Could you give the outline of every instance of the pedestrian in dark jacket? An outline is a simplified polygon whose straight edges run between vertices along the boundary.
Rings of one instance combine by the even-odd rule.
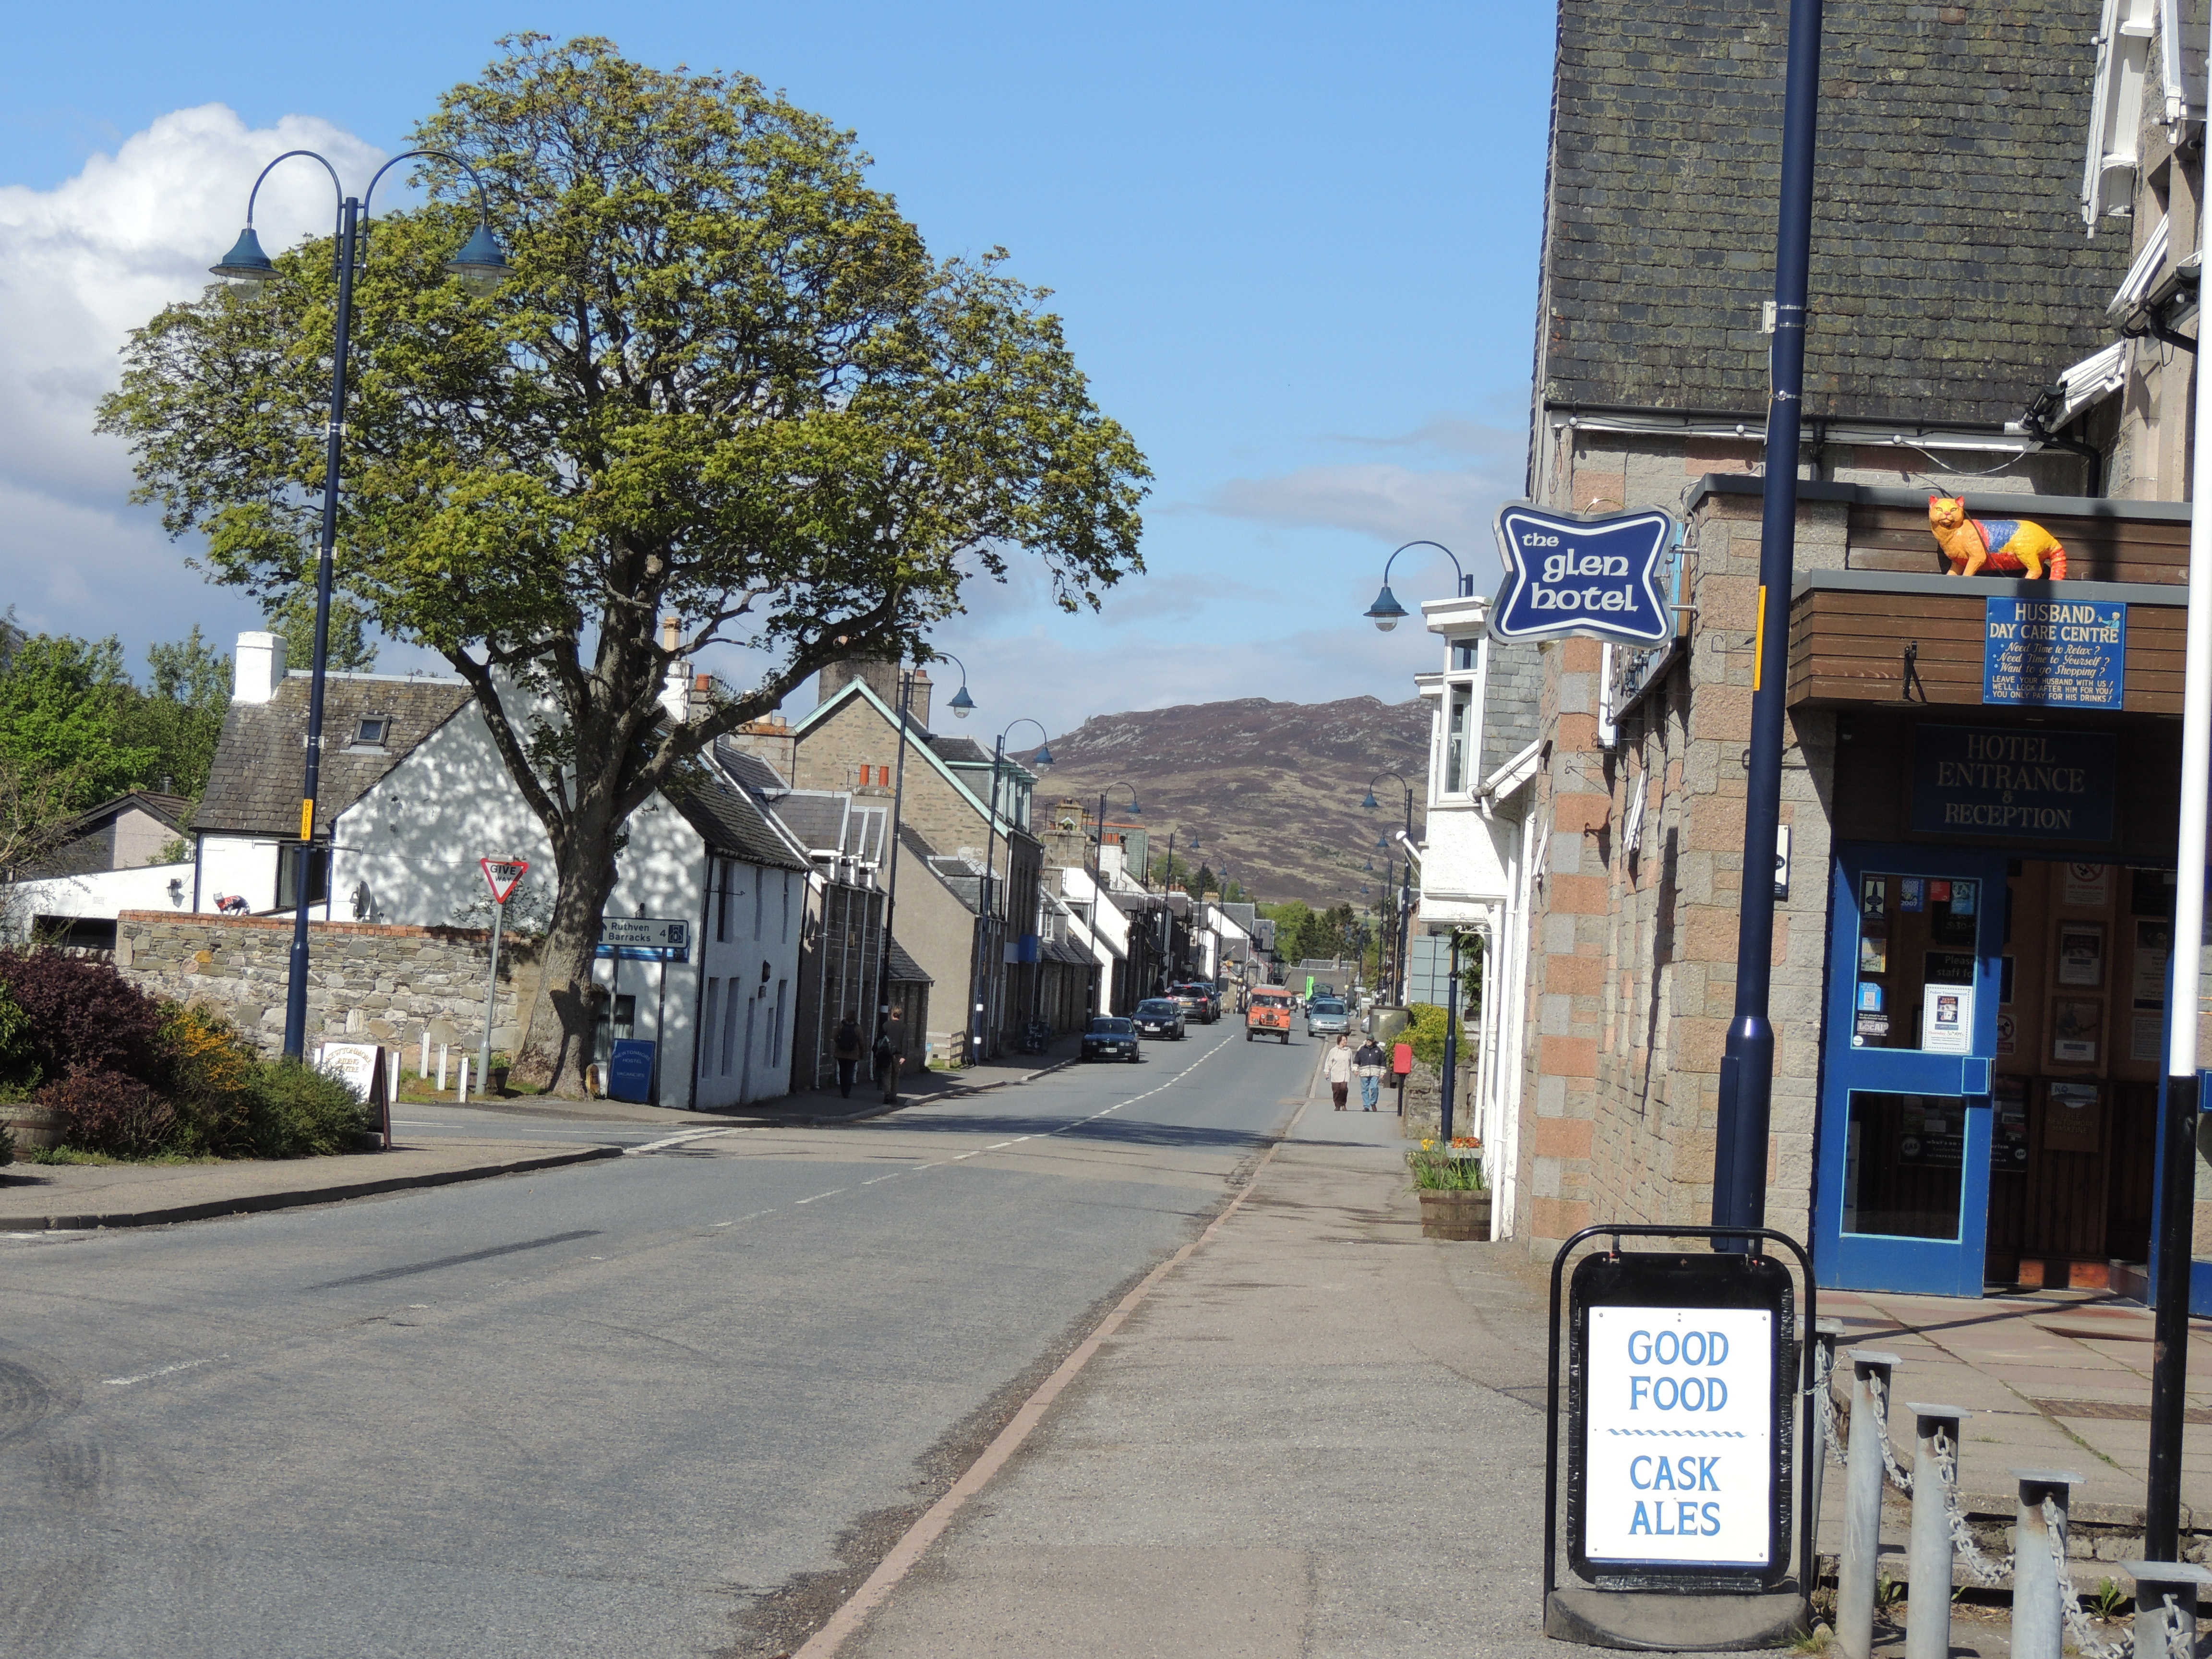
[[[878,1080],[882,1085],[882,1099],[885,1104],[896,1103],[898,1097],[899,1070],[904,1055],[905,1038],[901,1010],[893,1009],[879,1034],[872,1050]]]
[[[1353,1055],[1353,1064],[1359,1080],[1364,1109],[1370,1112],[1376,1111],[1382,1077],[1386,1065],[1386,1058],[1381,1047],[1370,1035]]]
[[[850,1099],[863,1047],[863,1035],[855,1020],[848,1015],[835,1030],[833,1041],[840,1097]]]

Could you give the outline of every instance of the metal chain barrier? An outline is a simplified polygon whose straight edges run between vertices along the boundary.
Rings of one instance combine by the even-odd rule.
[[[1944,1478],[1947,1515],[1954,1553],[1969,1575],[1983,1584],[1993,1586],[2012,1577],[2015,1558],[2009,1553],[2001,1559],[1993,1559],[1984,1553],[1969,1525],[1959,1498],[1958,1447],[1950,1436],[1938,1429],[1935,1441],[1936,1454]]]
[[[1889,1484],[1902,1495],[1911,1495],[1913,1483],[1910,1472],[1902,1468],[1897,1459],[1889,1436],[1885,1432],[1879,1437],[1886,1477]],[[1886,1425],[1887,1421],[1889,1404],[1885,1387],[1878,1374],[1868,1378],[1869,1391],[1875,1402],[1878,1419]]]
[[[1822,1440],[1828,1462],[1839,1469],[1847,1468],[1843,1425],[1836,1409],[1831,1382],[1833,1369],[1832,1355],[1824,1352],[1816,1362],[1817,1380],[1809,1391],[1814,1395]]]
[[[2067,1635],[2082,1659],[2121,1659],[2134,1650],[2134,1631],[2128,1630],[2116,1641],[2100,1644],[2096,1638],[2097,1626],[2081,1608],[2063,1544],[2063,1516],[2053,1499],[2046,1496],[2041,1504],[2061,1593],[2061,1608]],[[2170,1654],[2177,1620],[2170,1599],[2167,1606],[2165,1646]]]

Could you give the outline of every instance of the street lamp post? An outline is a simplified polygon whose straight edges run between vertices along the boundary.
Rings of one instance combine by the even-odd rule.
[[[299,846],[295,854],[295,926],[289,964],[283,1054],[295,1059],[304,1058],[309,954],[308,914],[324,714],[329,622],[346,406],[354,275],[374,188],[387,172],[404,160],[427,158],[447,161],[467,173],[475,186],[480,222],[473,234],[444,269],[472,293],[488,296],[511,273],[503,252],[489,229],[487,200],[482,180],[468,163],[446,151],[417,149],[393,157],[377,171],[359,199],[346,195],[333,163],[312,149],[286,151],[264,167],[250,192],[246,227],[229,252],[210,271],[251,295],[257,295],[276,278],[277,270],[261,247],[252,222],[259,187],[276,165],[304,156],[324,165],[340,198],[336,234],[337,293],[330,403],[325,433],[325,463],[316,581],[316,606]]]
[[[1413,547],[1429,547],[1443,552],[1452,562],[1455,572],[1455,597],[1467,597],[1472,593],[1472,582],[1450,550],[1434,541],[1417,540],[1401,545],[1387,559],[1379,595],[1364,615],[1375,623],[1379,631],[1390,632],[1409,614],[1393,594],[1389,584],[1389,570],[1398,555]]]
[[[1410,916],[1402,904],[1390,945],[1395,957],[1397,1002],[1393,1006],[1402,1006],[1407,983],[1406,927]],[[1374,793],[1375,783],[1387,777],[1399,781],[1404,792],[1404,833],[1409,847],[1412,842],[1413,787],[1403,775],[1394,771],[1382,771],[1371,777],[1362,805],[1365,810],[1375,810],[1381,805]],[[1395,854],[1386,836],[1378,838],[1378,844],[1386,853],[1386,870],[1383,893],[1389,894],[1391,884],[1390,872]],[[1409,889],[1411,860],[1408,857],[1407,885]]]
[[[886,872],[886,897],[882,927],[883,944],[879,954],[878,995],[878,1034],[887,1025],[890,1009],[889,974],[896,897],[900,834],[902,817],[903,781],[910,736],[908,714],[915,680],[923,664],[918,660],[913,671],[902,670],[896,719],[899,741],[892,811],[883,857]],[[967,686],[964,665],[953,653],[932,651],[929,660],[942,656],[961,668],[961,684],[948,704],[956,719],[965,720],[975,708]]]
[[[979,908],[971,980],[971,1056],[980,1057],[983,1035],[985,1005],[981,998],[981,986],[985,975],[988,928],[994,908],[995,836],[1000,783],[1007,734],[1022,724],[1037,725],[1042,741],[1031,759],[1040,772],[1054,763],[1048,746],[1048,737],[1040,722],[1024,716],[1010,724],[994,740],[992,785],[987,822],[987,850],[979,889]]]
[[[1123,781],[1117,781],[1103,787],[1099,794],[1096,822],[1097,828],[1097,853],[1093,864],[1093,873],[1103,877],[1103,850],[1107,794],[1116,789],[1127,789],[1133,798],[1129,811],[1132,817],[1141,816],[1141,808],[1134,786]]]

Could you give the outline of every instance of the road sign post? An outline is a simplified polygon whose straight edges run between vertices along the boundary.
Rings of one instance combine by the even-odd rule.
[[[477,1068],[479,1094],[488,1093],[489,1087],[492,1030],[495,1018],[499,953],[505,905],[529,866],[528,860],[512,857],[490,856],[478,860],[491,891],[494,904],[483,1031]]]

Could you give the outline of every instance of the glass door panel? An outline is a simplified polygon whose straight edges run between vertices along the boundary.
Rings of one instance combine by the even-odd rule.
[[[2005,890],[2002,854],[1846,844],[1838,849],[1832,898],[1830,982],[1823,1056],[1814,1257],[1821,1284],[1845,1287],[1979,1296],[1982,1285],[1991,1140],[1990,1100]]]

